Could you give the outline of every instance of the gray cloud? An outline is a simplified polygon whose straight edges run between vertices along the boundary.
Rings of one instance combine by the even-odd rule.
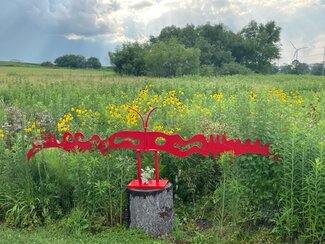
[[[98,5],[96,0],[70,0],[69,5],[65,6],[64,5],[64,9],[59,8],[60,11],[55,15],[55,19],[57,26],[58,30],[62,33],[76,33],[74,34],[89,36],[98,35],[117,32],[118,28],[118,25],[114,19],[108,17],[113,11],[111,3],[106,5],[104,4]]]
[[[25,15],[26,21],[30,21],[35,27],[42,29],[45,33],[47,31],[53,33],[64,35],[71,33],[74,33],[78,35],[89,36],[93,36],[118,32],[119,28],[118,23],[110,15],[116,11],[119,10],[120,6],[117,1],[113,1],[106,3],[95,0],[50,0],[46,1],[42,0],[31,0],[27,1],[15,0],[12,2],[17,3],[17,9],[20,15]]]
[[[130,8],[137,10],[138,10],[149,7],[155,4],[154,3],[154,2],[148,0],[145,0],[141,1],[137,3],[130,6]]]
[[[282,40],[283,58],[280,62],[291,62],[293,52],[290,40],[298,46],[307,45],[309,48],[301,52],[301,59],[310,62],[318,57],[319,50],[314,49],[324,46],[325,36],[324,28],[325,18],[325,0],[296,1],[282,0],[183,0],[176,1],[168,0],[155,1],[151,0],[140,0],[136,1],[120,0],[13,0],[0,2],[0,23],[2,23],[0,30],[0,60],[15,58],[38,62],[48,59],[52,60],[59,55],[67,53],[76,53],[86,55],[94,53],[90,56],[98,55],[103,62],[107,62],[107,52],[113,49],[124,40],[142,40],[151,35],[158,35],[163,27],[173,25],[182,27],[187,24],[200,25],[210,22],[212,24],[224,23],[230,29],[236,32],[240,30],[252,20],[264,23],[273,19],[282,29]]]

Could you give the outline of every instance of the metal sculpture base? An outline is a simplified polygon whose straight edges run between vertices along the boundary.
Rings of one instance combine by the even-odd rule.
[[[165,188],[168,182],[168,180],[154,180],[150,179],[148,183],[149,184],[146,184],[140,183],[138,179],[134,179],[128,184],[127,188],[130,189],[161,189]]]
[[[172,232],[173,224],[173,193],[172,191],[173,187],[171,183],[169,183],[162,189],[151,189],[153,190],[145,189],[128,189],[129,209],[129,227],[135,227],[139,228],[152,235],[156,237],[167,234]]]

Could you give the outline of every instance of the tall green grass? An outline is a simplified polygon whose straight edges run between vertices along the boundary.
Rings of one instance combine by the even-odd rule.
[[[324,77],[278,75],[266,76],[258,75],[218,77],[184,77],[173,79],[119,77],[106,75],[102,72],[61,70],[56,73],[46,69],[13,69],[1,67],[0,109],[0,122],[5,134],[0,140],[0,218],[8,224],[16,226],[27,226],[59,222],[67,228],[79,231],[86,229],[96,231],[106,225],[110,226],[125,223],[127,203],[125,189],[128,182],[135,177],[135,157],[132,151],[115,151],[104,157],[95,152],[71,154],[55,150],[45,150],[39,153],[31,161],[26,161],[25,155],[37,132],[25,132],[24,128],[41,117],[49,118],[46,130],[56,132],[59,138],[62,133],[57,129],[57,122],[73,108],[95,111],[101,115],[98,119],[89,119],[82,125],[82,117],[71,122],[71,130],[82,130],[88,138],[97,132],[103,139],[119,129],[141,129],[140,123],[134,125],[125,123],[126,110],[121,112],[121,118],[110,114],[108,105],[112,104],[122,111],[122,104],[133,104],[135,100],[140,109],[161,106],[152,115],[149,125],[151,131],[158,124],[165,130],[170,130],[187,138],[197,133],[212,134],[227,134],[227,138],[260,139],[264,143],[270,143],[271,150],[275,157],[266,157],[255,155],[244,155],[237,157],[225,155],[215,159],[195,155],[182,159],[164,153],[160,155],[161,177],[169,179],[174,185],[175,198],[178,205],[186,206],[183,214],[194,212],[197,217],[211,219],[220,238],[235,234],[238,239],[246,239],[244,233],[266,228],[280,241],[301,241],[317,243],[324,241],[325,215],[324,175],[325,81]],[[152,165],[152,158],[144,157],[144,165]],[[218,102],[213,94],[222,94],[222,99]],[[155,95],[159,101],[148,104]],[[185,109],[179,110],[182,105]]]

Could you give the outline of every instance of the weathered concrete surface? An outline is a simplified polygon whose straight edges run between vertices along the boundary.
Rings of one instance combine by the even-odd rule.
[[[171,183],[168,183],[164,189],[153,190],[135,189],[128,189],[129,207],[129,227],[136,227],[142,229],[147,233],[151,234],[156,237],[167,234],[171,232],[173,227],[173,220],[174,216],[173,209],[173,193],[172,191],[173,187]]]

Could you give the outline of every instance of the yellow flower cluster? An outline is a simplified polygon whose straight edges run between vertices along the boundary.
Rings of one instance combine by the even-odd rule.
[[[138,117],[137,117],[138,115],[133,111],[129,109],[129,110],[126,116],[126,122],[124,122],[128,125],[132,125],[136,126],[138,122]],[[134,106],[133,108],[135,108]]]
[[[270,102],[272,99],[272,95],[274,95],[278,97],[282,103],[290,102],[289,104],[291,107],[296,104],[297,105],[303,103],[303,98],[300,96],[298,91],[291,91],[287,94],[281,89],[275,88],[273,87],[270,92],[270,95],[267,100],[268,101]]]
[[[169,135],[174,133],[175,131],[179,131],[182,130],[178,127],[173,129],[164,129],[164,126],[160,124],[156,124],[153,126],[153,130],[155,131],[159,131]]]
[[[153,130],[156,131],[162,131],[163,129],[163,125],[157,124],[156,123],[153,127]]]
[[[114,104],[109,104],[106,108],[106,109],[108,112],[110,119],[106,122],[110,125],[115,121],[117,120],[118,124],[123,123],[127,125],[137,125],[137,119],[138,121],[137,114],[132,110],[131,110],[127,104],[123,104],[119,106],[118,106]],[[137,106],[132,106],[132,108],[137,109],[138,109]]]
[[[273,87],[271,90],[271,94],[275,95],[279,98],[282,103],[284,103],[288,100],[289,96],[281,89]]]
[[[303,102],[303,98],[301,97],[296,98],[296,101],[295,101],[297,105],[301,104]]]
[[[90,128],[90,124],[94,121],[98,120],[100,117],[100,113],[96,111],[93,111],[90,109],[74,108],[72,107],[69,112],[65,113],[59,120],[57,124],[57,127],[58,131],[63,132],[73,129],[72,128],[79,130],[84,129],[79,127],[82,127],[87,126]],[[78,126],[78,128],[74,128],[74,126]],[[71,122],[75,122],[74,124]]]
[[[168,91],[167,94],[166,98],[162,101],[162,107],[171,106],[175,106],[173,110],[173,114],[174,113],[184,112],[186,108],[186,107],[179,99],[176,95],[176,90],[170,90],[172,91]]]
[[[297,105],[301,104],[302,102],[303,104],[303,98],[300,96],[298,91],[291,91],[290,94],[293,99],[294,99],[294,103]]]
[[[106,108],[106,109],[108,112],[110,117],[115,118],[121,118],[122,116],[122,114],[120,112],[120,107],[119,107],[114,104],[109,104]],[[112,123],[111,122],[109,119],[108,124]]]
[[[212,94],[212,96],[217,102],[221,102],[223,97],[223,93],[221,92],[217,93]]]
[[[148,95],[148,87],[147,85],[144,89],[139,92],[138,96],[134,99],[132,103],[132,107],[139,105],[140,105],[146,101],[147,101]]]
[[[0,130],[0,138],[3,137],[4,137],[4,132],[1,128]]]
[[[83,117],[99,119],[100,115],[98,112],[93,112],[91,109],[87,110],[89,109],[71,108],[72,113],[73,111],[75,112],[77,117]]]
[[[150,107],[151,103],[157,103],[155,104],[160,103],[160,100],[158,95],[156,94],[155,94],[151,97],[150,101],[147,102],[147,106],[148,104]]]
[[[257,95],[256,93],[252,91],[253,92],[250,92],[249,96],[252,101],[254,101],[256,99]]]
[[[207,116],[211,115],[211,111],[209,109],[201,107],[200,105],[195,105],[194,107],[200,112],[205,115]]]
[[[57,124],[57,127],[58,131],[63,132],[70,130],[71,124],[70,126],[70,122],[74,119],[71,113],[69,112],[65,114],[64,114],[62,118],[60,118]]]
[[[40,122],[38,121],[34,121],[32,122],[28,122],[27,127],[24,128],[24,131],[27,133],[31,133],[33,131],[37,131],[35,132],[39,133],[44,131],[44,127],[43,130],[40,125]]]
[[[107,114],[110,116],[107,122],[110,125],[114,124],[115,129],[119,125],[135,126],[138,125],[139,118],[137,114],[132,110],[128,107],[131,107],[137,110],[141,113],[145,113],[155,106],[160,107],[168,107],[170,112],[173,114],[177,113],[184,112],[186,108],[184,104],[178,98],[175,90],[169,91],[160,95],[152,93],[150,88],[154,87],[153,83],[145,86],[142,90],[140,90],[135,99],[130,103],[125,103],[120,105],[110,104],[106,107]],[[159,131],[163,131],[160,128]]]
[[[145,113],[149,110],[154,106],[157,106],[160,101],[159,96],[156,94],[150,95],[149,92],[149,88],[151,88],[155,86],[152,84],[148,84],[150,85],[146,85],[144,89],[140,90],[140,91],[135,99],[132,101],[130,106],[135,109],[136,109],[141,112]],[[133,111],[131,111],[128,115],[129,119],[130,119],[137,116],[135,112]]]

